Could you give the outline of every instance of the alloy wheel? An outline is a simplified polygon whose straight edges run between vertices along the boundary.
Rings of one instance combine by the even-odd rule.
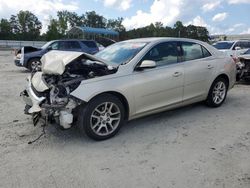
[[[39,68],[41,66],[41,62],[36,60],[37,61],[32,61],[31,64],[31,69],[34,70],[37,68]]]
[[[224,82],[220,81],[219,82],[218,81],[214,87],[212,96],[213,98],[214,103],[217,104],[221,104],[219,103],[223,102],[224,99],[226,95],[226,86]]]
[[[105,136],[110,134],[115,131],[119,124],[121,119],[121,112],[119,108],[115,103],[111,102],[104,102],[96,107],[92,112],[90,120],[91,128],[95,133],[96,134],[100,136]]]

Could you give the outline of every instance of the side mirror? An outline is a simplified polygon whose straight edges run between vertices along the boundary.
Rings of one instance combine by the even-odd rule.
[[[235,50],[241,50],[241,47],[237,46],[236,48],[235,46]]]
[[[144,60],[144,62],[143,60],[141,64],[138,68],[138,70],[140,70],[154,68],[156,67],[156,62],[151,60]]]

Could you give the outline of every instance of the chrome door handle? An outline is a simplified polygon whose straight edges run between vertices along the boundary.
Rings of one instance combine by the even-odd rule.
[[[178,77],[183,74],[180,72],[175,72],[173,75],[173,77]]]
[[[215,68],[211,65],[208,65],[207,68],[210,69]]]

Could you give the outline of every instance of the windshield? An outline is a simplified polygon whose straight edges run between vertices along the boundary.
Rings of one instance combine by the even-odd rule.
[[[140,50],[144,48],[147,43],[139,42],[118,42],[120,43],[116,43],[104,49],[96,54],[94,55],[108,62],[114,63],[117,64],[124,64],[130,61]]]
[[[250,54],[250,49],[249,49],[243,54]]]
[[[221,50],[224,49],[230,49],[234,43],[235,42],[218,42],[212,45],[214,46],[214,47],[220,50],[221,48]]]
[[[40,48],[45,49],[54,41],[51,41],[46,43]]]

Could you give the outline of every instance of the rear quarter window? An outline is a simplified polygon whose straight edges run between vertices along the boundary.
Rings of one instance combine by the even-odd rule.
[[[211,54],[206,48],[202,46],[203,57],[205,58],[211,56]]]
[[[97,48],[97,44],[93,41],[80,41],[89,48]]]

